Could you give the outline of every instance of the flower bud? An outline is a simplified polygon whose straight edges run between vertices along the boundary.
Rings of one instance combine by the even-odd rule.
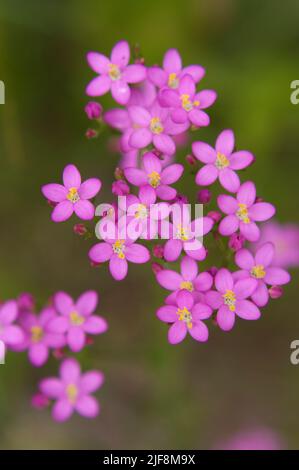
[[[116,180],[119,180],[124,179],[124,172],[122,168],[118,167],[116,167],[114,172],[114,176]]]
[[[52,354],[55,359],[60,360],[64,358],[65,357],[65,353],[62,348],[57,348],[55,349],[54,349]]]
[[[97,119],[99,119],[101,116],[103,111],[103,107],[99,103],[94,101],[91,101],[87,103],[85,107],[85,111],[87,116],[90,120]]]
[[[214,266],[212,266],[208,271],[209,274],[211,274],[211,276],[215,277],[216,273],[217,275],[218,269],[218,268]]]
[[[20,294],[17,300],[18,306],[21,312],[24,311],[33,311],[34,309],[35,304],[33,296],[29,293],[25,292]]]
[[[186,155],[185,159],[187,163],[191,166],[194,166],[197,162],[196,158],[191,154],[187,154],[189,155]]]
[[[87,229],[84,224],[80,223],[76,224],[75,224],[73,228],[74,233],[81,236],[87,233]]]
[[[163,270],[163,266],[160,264],[156,262],[153,262],[151,266],[152,268],[153,273],[156,275],[161,271]]]
[[[173,203],[177,203],[182,205],[184,204],[188,204],[188,200],[187,196],[183,195],[184,194],[177,193],[177,194],[174,200],[173,199]]]
[[[153,255],[157,258],[162,259],[164,255],[164,246],[162,245],[158,244],[154,246],[152,252],[153,250]]]
[[[130,193],[130,189],[128,185],[125,181],[121,180],[117,180],[119,181],[114,181],[112,184],[112,193],[117,196],[125,196],[129,194]]]
[[[199,191],[198,190],[197,197],[197,201],[202,204],[207,204],[210,202],[212,195],[211,191],[207,189],[203,189]]]
[[[239,250],[244,246],[245,240],[244,236],[240,234],[234,233],[230,236],[229,240],[228,245],[231,250],[235,252]]]
[[[87,129],[85,134],[86,138],[90,139],[94,138],[98,136],[98,132],[94,129],[88,128],[90,129]]]
[[[283,294],[283,288],[281,286],[273,285],[275,286],[271,286],[268,291],[270,296],[272,299],[276,299],[280,298]]]
[[[219,222],[222,216],[220,212],[216,211],[211,211],[206,215],[209,217],[213,219],[215,223]]]
[[[46,396],[41,393],[37,393],[33,395],[31,399],[31,405],[36,409],[42,409],[46,408],[49,404],[50,401],[49,400]]]

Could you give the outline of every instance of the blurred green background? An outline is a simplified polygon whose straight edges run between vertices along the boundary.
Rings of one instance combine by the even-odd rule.
[[[6,104],[0,107],[0,225],[0,298],[5,299],[15,297],[22,291],[31,291],[41,305],[57,290],[64,289],[74,296],[92,287],[100,292],[100,313],[107,317],[111,328],[80,356],[85,368],[99,368],[105,372],[107,382],[98,395],[102,406],[102,413],[95,421],[89,421],[76,416],[69,423],[58,425],[51,421],[48,411],[31,410],[30,400],[39,378],[56,373],[58,364],[54,358],[42,369],[33,369],[25,354],[8,354],[6,366],[0,366],[0,448],[53,448],[156,449],[209,448],[241,430],[260,426],[270,428],[279,434],[288,448],[299,448],[299,367],[290,365],[290,341],[299,338],[298,291],[298,272],[293,272],[293,281],[281,299],[270,303],[259,322],[238,322],[233,331],[226,334],[211,327],[209,343],[203,345],[189,339],[175,348],[166,342],[167,327],[156,319],[155,310],[163,301],[165,292],[156,284],[150,268],[131,265],[128,278],[120,283],[113,282],[106,267],[91,269],[87,258],[88,244],[72,233],[72,222],[53,224],[50,220],[50,211],[39,191],[43,183],[60,181],[63,166],[71,162],[79,166],[84,177],[99,176],[104,184],[100,201],[109,200],[109,192],[118,156],[107,149],[107,134],[89,142],[83,134],[90,125],[84,113],[85,87],[94,74],[86,65],[85,55],[88,50],[97,50],[108,54],[116,41],[123,38],[140,45],[147,64],[160,63],[167,48],[178,47],[186,63],[201,63],[207,71],[203,86],[217,90],[219,98],[211,110],[211,126],[191,136],[212,143],[221,129],[230,127],[235,130],[238,147],[251,150],[256,156],[256,164],[247,172],[256,182],[259,194],[277,206],[278,220],[298,222],[298,127],[299,107],[290,103],[290,82],[299,78],[299,3],[295,0],[224,0],[78,1],[1,0],[0,5],[0,78],[6,85]]]

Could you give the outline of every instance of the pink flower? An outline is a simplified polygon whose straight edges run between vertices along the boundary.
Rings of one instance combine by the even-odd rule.
[[[6,346],[14,347],[21,343],[24,339],[24,334],[21,328],[14,323],[18,316],[18,307],[17,302],[13,300],[9,300],[0,305],[0,340],[3,341]]]
[[[221,450],[234,450],[238,451],[243,450],[248,450],[252,451],[257,450],[259,451],[264,450],[280,450],[283,448],[281,440],[279,436],[270,429],[262,428],[258,428],[253,430],[247,430],[240,432],[232,437],[216,446],[216,449]]]
[[[142,163],[143,165],[143,169],[133,168],[126,168],[124,172],[126,179],[132,184],[136,186],[147,186],[153,189],[157,197],[167,201],[172,200],[176,197],[177,191],[169,185],[174,183],[179,180],[184,170],[183,164],[172,164],[163,169],[159,158],[149,151],[143,157]]]
[[[130,58],[130,51],[129,44],[125,41],[120,41],[113,47],[110,59],[100,53],[94,52],[89,52],[87,55],[87,61],[92,70],[99,74],[99,76],[93,79],[88,85],[86,89],[87,96],[102,96],[111,90],[112,96],[117,103],[124,105],[129,101],[131,93],[128,84],[133,84],[141,82],[146,78],[146,70],[143,65],[137,64],[128,65]]]
[[[206,164],[198,171],[196,178],[196,182],[198,185],[205,186],[212,184],[219,178],[221,185],[228,191],[234,193],[240,188],[240,180],[235,170],[240,170],[245,168],[253,162],[254,157],[249,151],[241,151],[233,152],[234,148],[234,134],[232,130],[224,130],[219,135],[216,141],[215,150],[208,144],[199,141],[192,144],[192,150],[197,159]]]
[[[250,301],[246,299],[252,295],[257,286],[257,280],[250,278],[244,279],[234,282],[234,278],[229,270],[222,268],[217,273],[215,277],[215,284],[217,291],[211,291],[207,293],[205,297],[207,304],[213,308],[218,310],[217,315],[217,323],[222,330],[227,331],[231,330],[234,325],[236,315],[245,320],[257,320],[260,316],[260,312],[256,305]]]
[[[76,302],[65,292],[59,292],[55,294],[54,301],[54,306],[60,315],[49,322],[49,329],[54,333],[62,333],[67,335],[67,343],[72,351],[77,352],[83,349],[86,342],[86,334],[97,335],[105,332],[108,327],[106,320],[100,316],[92,315],[96,308],[98,303],[98,294],[94,291],[87,291],[81,295]]]
[[[81,184],[81,176],[75,165],[68,165],[64,168],[63,175],[63,181],[64,185],[56,184],[49,184],[42,186],[42,192],[45,197],[52,202],[57,203],[52,212],[51,217],[54,222],[61,222],[67,220],[75,212],[80,219],[89,220],[94,217],[94,206],[88,199],[94,198],[101,188],[101,181],[95,177],[87,180]]]
[[[85,111],[87,116],[90,120],[97,119],[98,119],[101,117],[103,110],[103,109],[102,105],[97,102],[93,101],[91,101],[87,103],[85,107]]]
[[[49,327],[49,322],[57,317],[54,308],[48,307],[42,310],[39,316],[32,313],[24,313],[20,319],[20,326],[22,326],[25,336],[24,342],[19,346],[18,350],[23,350],[28,349],[29,360],[34,366],[39,367],[46,363],[49,355],[49,348],[55,349],[63,347],[66,343],[64,335],[60,333],[53,333]]]
[[[194,299],[191,293],[186,290],[180,290],[176,296],[176,305],[165,305],[158,309],[157,316],[163,322],[172,324],[168,332],[168,340],[170,344],[176,344],[181,342],[186,336],[188,332],[196,341],[204,342],[208,340],[208,328],[202,320],[208,319],[211,315],[212,311],[207,305],[200,303],[194,303]]]
[[[117,226],[115,226],[114,222],[110,221],[110,228],[112,236],[107,238],[105,242],[98,243],[91,248],[89,252],[89,257],[93,263],[103,263],[109,260],[109,269],[111,274],[114,279],[119,281],[124,279],[126,277],[128,270],[128,261],[133,263],[142,264],[147,262],[150,258],[149,250],[143,246],[134,242],[138,236],[137,234],[135,239],[127,237],[121,238],[117,238],[118,233],[119,231]]]
[[[168,304],[175,304],[175,301],[178,291],[184,289],[192,293],[195,302],[203,300],[201,293],[210,290],[213,284],[213,278],[210,273],[204,272],[198,274],[198,265],[196,261],[188,256],[184,256],[180,262],[181,273],[168,269],[164,269],[157,273],[156,279],[161,286],[173,292],[167,297],[166,302]]]
[[[75,359],[66,359],[61,363],[60,370],[60,378],[52,377],[44,379],[40,382],[39,387],[41,393],[50,399],[56,401],[52,409],[52,416],[55,421],[62,422],[70,418],[74,411],[87,418],[95,418],[99,413],[99,406],[97,401],[91,394],[101,387],[104,381],[104,377],[102,373],[98,371],[91,371],[81,374],[80,365]]]
[[[160,88],[167,86],[168,87],[174,89],[178,88],[180,83],[180,79],[186,74],[190,75],[193,79],[196,84],[201,80],[205,73],[205,69],[201,66],[197,65],[191,65],[184,68],[182,66],[182,61],[179,52],[175,49],[170,49],[164,54],[163,64],[163,68],[156,66],[148,68],[147,75],[150,81]]]
[[[273,285],[278,286],[286,284],[291,280],[290,276],[288,272],[281,268],[272,266],[275,251],[273,243],[266,243],[259,248],[254,257],[248,249],[242,249],[237,252],[235,258],[236,263],[242,270],[239,274],[241,278],[246,277],[250,277],[257,280],[257,287],[251,296],[252,300],[260,307],[264,306],[268,303],[269,295],[267,285]]]
[[[219,226],[219,233],[224,236],[229,236],[239,229],[244,238],[250,242],[254,242],[258,240],[260,235],[260,230],[255,222],[261,222],[270,219],[275,213],[275,208],[272,204],[263,202],[255,203],[256,195],[256,189],[253,182],[247,181],[241,185],[237,193],[236,198],[228,195],[220,195],[217,202],[219,207],[227,216],[222,219]]]
[[[156,101],[149,109],[139,106],[130,106],[128,110],[132,123],[132,127],[130,132],[127,137],[129,145],[133,148],[141,149],[146,147],[152,143],[159,152],[168,155],[173,155],[176,149],[174,141],[171,136],[182,133],[186,130],[187,126],[186,124],[174,124],[169,117],[168,109],[162,108]]]
[[[162,90],[159,97],[160,105],[173,108],[170,113],[172,120],[176,123],[184,123],[188,120],[192,124],[198,127],[208,126],[210,122],[209,116],[202,110],[208,108],[215,102],[217,96],[215,91],[211,90],[204,90],[196,94],[196,87],[194,81],[190,75],[185,75],[181,80],[177,90],[167,89]]]

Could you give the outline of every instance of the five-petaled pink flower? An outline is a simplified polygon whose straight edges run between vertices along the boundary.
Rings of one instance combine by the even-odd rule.
[[[235,282],[232,273],[225,268],[221,268],[217,273],[215,277],[215,286],[218,291],[209,291],[205,297],[206,301],[213,309],[217,309],[217,323],[222,330],[227,331],[231,330],[234,325],[236,315],[245,320],[257,320],[260,316],[260,311],[254,303],[246,299],[252,295],[257,286],[257,280],[252,278],[243,279]]]
[[[74,411],[87,418],[95,418],[99,413],[100,409],[97,400],[91,394],[101,387],[104,381],[104,377],[101,371],[89,371],[81,374],[80,365],[75,359],[66,359],[61,363],[60,370],[60,378],[50,377],[42,380],[39,385],[40,392],[45,396],[52,400],[56,401],[52,409],[52,416],[55,421],[62,422],[70,418]]]
[[[22,330],[19,326],[14,323],[18,316],[18,306],[16,300],[9,300],[0,305],[0,340],[3,341],[6,346],[14,347],[21,343],[24,339],[24,334]]]
[[[146,186],[152,188],[151,191],[156,193],[156,196],[163,200],[169,201],[174,199],[176,197],[177,191],[173,188],[169,186],[179,180],[184,170],[183,164],[172,164],[163,169],[160,159],[153,153],[149,152],[144,154],[142,162],[143,169],[133,168],[126,168],[124,172],[126,179],[132,184],[138,186]]]
[[[219,227],[219,233],[224,236],[228,236],[240,229],[241,234],[243,235],[245,239],[251,242],[256,242],[259,238],[260,234],[260,230],[255,222],[261,222],[270,219],[275,213],[275,208],[272,204],[264,202],[259,202],[255,203],[256,197],[256,189],[254,183],[249,180],[241,185],[235,198],[229,195],[220,195],[217,200],[219,208],[227,215],[221,220]]]
[[[212,310],[208,305],[201,303],[194,303],[193,295],[188,290],[180,290],[176,296],[176,305],[165,305],[159,308],[157,312],[157,317],[164,322],[172,324],[168,332],[168,341],[172,344],[176,344],[182,341],[186,336],[188,332],[196,341],[204,342],[208,340],[208,328],[202,320],[208,319],[212,314]]]
[[[131,92],[128,83],[133,84],[141,82],[146,78],[146,70],[144,66],[140,64],[136,64],[128,65],[130,58],[130,51],[129,44],[125,41],[119,41],[112,49],[110,60],[102,54],[95,52],[89,52],[87,55],[87,60],[89,65],[99,76],[95,78],[87,85],[86,92],[88,96],[100,96],[105,94],[111,90],[112,95],[116,102],[123,105],[127,104],[130,98]]]
[[[177,123],[184,123],[190,121],[190,123],[198,127],[208,126],[210,122],[210,117],[202,110],[211,106],[215,101],[217,97],[216,92],[212,90],[203,90],[196,94],[196,87],[194,81],[190,75],[185,75],[181,80],[177,90],[167,89],[162,90],[159,97],[161,106],[173,108],[170,113],[173,121]]]
[[[264,306],[268,303],[269,295],[267,285],[284,285],[291,281],[290,274],[282,268],[272,266],[272,264],[275,252],[274,245],[270,242],[264,244],[259,248],[254,257],[248,249],[242,249],[237,252],[235,258],[236,263],[242,270],[237,272],[238,278],[250,277],[256,279],[258,282],[257,287],[251,296],[252,300],[260,307]]]
[[[174,89],[178,88],[180,83],[180,79],[186,74],[190,75],[193,79],[195,83],[198,83],[203,77],[205,73],[205,69],[199,65],[190,65],[186,67],[182,68],[182,61],[179,52],[175,49],[169,49],[165,54],[163,60],[163,68],[156,66],[148,68],[147,75],[150,81],[160,88],[167,87]]]
[[[57,311],[60,315],[49,322],[49,329],[54,333],[62,333],[67,335],[66,337],[67,343],[72,351],[77,352],[83,349],[86,342],[86,334],[97,335],[105,332],[108,327],[105,319],[97,315],[93,315],[98,303],[98,294],[94,291],[87,291],[81,295],[76,302],[65,292],[59,292],[54,295],[54,305]]]
[[[192,151],[196,158],[205,164],[198,172],[196,176],[196,183],[201,186],[206,186],[215,182],[218,177],[222,186],[228,191],[234,193],[240,188],[240,180],[235,170],[241,170],[253,163],[254,157],[250,152],[243,150],[234,152],[234,144],[235,146],[234,134],[232,130],[224,130],[218,135],[216,142],[215,149],[203,142],[197,141],[192,144]]]
[[[52,220],[55,222],[61,222],[67,220],[74,212],[80,219],[89,220],[93,218],[95,210],[93,204],[88,200],[96,196],[101,187],[101,181],[96,178],[91,178],[82,183],[81,182],[81,176],[76,166],[70,164],[65,167],[63,173],[63,185],[57,184],[47,184],[42,187],[42,194],[50,201],[56,203],[51,215]]]

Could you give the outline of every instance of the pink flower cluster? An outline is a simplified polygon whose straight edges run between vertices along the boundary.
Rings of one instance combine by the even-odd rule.
[[[66,359],[69,350],[73,352],[80,352],[89,342],[89,335],[98,335],[104,333],[108,327],[106,319],[94,314],[98,303],[98,294],[94,291],[87,291],[80,296],[76,302],[65,292],[57,292],[45,307],[40,312],[36,314],[34,301],[30,294],[23,294],[16,300],[9,300],[0,305],[0,340],[4,343],[6,350],[17,352],[26,351],[31,364],[36,367],[41,367],[48,361],[50,354],[59,359],[64,359],[60,367],[61,382],[58,386],[58,379],[44,379],[40,385],[40,392],[34,396],[33,403],[36,407],[48,404],[48,399],[58,400],[52,410],[54,419],[60,421],[67,419],[74,409],[83,416],[90,417],[95,417],[99,409],[96,400],[88,394],[98,389],[103,382],[103,374],[95,371],[86,373],[81,376],[78,362],[74,359]]]

